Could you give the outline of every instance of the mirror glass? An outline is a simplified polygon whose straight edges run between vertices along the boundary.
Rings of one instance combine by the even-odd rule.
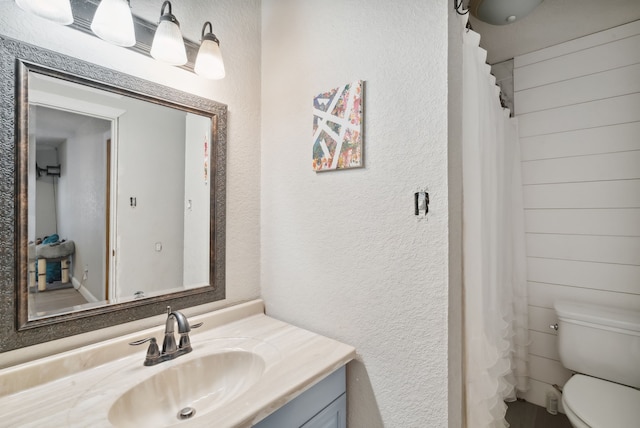
[[[227,106],[212,100],[8,38],[0,37],[0,205],[3,220],[0,224],[0,328],[6,336],[0,343],[0,353],[164,313],[167,306],[180,309],[225,299],[225,247]]]
[[[146,298],[209,285],[210,225],[210,153],[212,122],[211,117],[83,85],[32,71],[28,71],[28,230],[29,252],[28,311],[30,320],[82,309]]]

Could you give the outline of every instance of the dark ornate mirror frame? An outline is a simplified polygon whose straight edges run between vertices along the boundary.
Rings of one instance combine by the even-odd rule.
[[[0,321],[0,329],[3,333],[3,339],[0,343],[0,353],[28,346],[164,313],[168,304],[177,309],[225,299],[225,246],[227,106],[211,100],[180,91],[64,55],[0,36]],[[212,118],[211,183],[210,208],[212,214],[210,228],[210,286],[186,290],[170,294],[103,306],[35,320],[28,320],[27,299],[27,268],[28,258],[27,235],[28,125],[28,104],[27,91],[29,70],[100,89],[206,116]]]

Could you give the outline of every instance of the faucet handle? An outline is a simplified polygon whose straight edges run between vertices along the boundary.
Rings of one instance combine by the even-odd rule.
[[[178,347],[182,352],[186,353],[191,352],[192,348],[191,345],[188,330],[187,332],[181,333]],[[190,326],[190,329],[199,328],[205,323],[201,322],[200,322]]]
[[[160,355],[160,351],[156,341],[155,337],[151,337],[143,339],[128,343],[130,345],[135,346],[143,344],[147,342],[150,342],[144,363],[145,366],[149,366],[154,364],[159,359]]]
[[[143,344],[147,342],[152,341],[152,342],[156,340],[154,337],[150,337],[142,339],[132,342],[130,342],[129,345],[135,346]]]

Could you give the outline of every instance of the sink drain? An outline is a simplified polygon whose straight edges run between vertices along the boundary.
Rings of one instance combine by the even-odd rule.
[[[196,411],[193,407],[186,407],[184,408],[178,412],[178,416],[177,414],[178,419],[183,420],[188,419],[194,416]]]

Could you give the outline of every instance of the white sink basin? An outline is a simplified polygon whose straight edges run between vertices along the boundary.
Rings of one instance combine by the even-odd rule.
[[[223,350],[180,363],[180,359],[160,365],[168,364],[166,368],[127,390],[116,400],[109,410],[108,419],[114,425],[120,427],[141,427],[145,426],[162,427],[176,425],[185,420],[195,419],[236,398],[259,380],[265,369],[265,361],[257,354],[242,350]]]
[[[193,352],[153,366],[143,366],[147,350],[127,345],[133,340],[162,334],[162,326],[61,353],[6,369],[0,370],[0,393],[9,389],[10,393],[0,396],[0,426],[25,427],[111,428],[115,426],[196,428],[209,427],[226,427],[249,428],[285,404],[319,380],[355,357],[354,348],[266,316],[262,301],[253,301],[217,310],[198,318],[208,327],[196,331],[191,338]],[[191,407],[196,411],[190,419],[180,420],[177,414],[186,407]]]

